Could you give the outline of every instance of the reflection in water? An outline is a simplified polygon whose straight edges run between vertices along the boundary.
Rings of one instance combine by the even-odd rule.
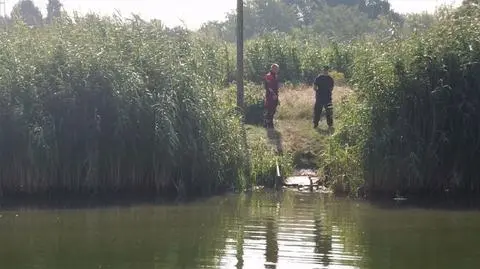
[[[330,256],[329,256],[332,249],[332,237],[330,233],[326,232],[327,227],[322,227],[322,223],[317,214],[315,217],[314,223],[315,231],[314,230],[315,238],[315,253],[322,257],[321,259],[323,266],[328,267],[330,264]]]
[[[257,193],[225,196],[183,205],[148,205],[132,207],[68,210],[24,210],[0,212],[0,269],[84,269],[88,268],[117,269],[131,268],[142,269],[164,268],[181,269],[214,268],[227,269],[304,268],[367,269],[480,268],[480,214],[473,212],[453,212],[406,209],[396,211],[375,208],[368,204],[326,197],[316,193],[302,193],[286,191],[278,193]]]
[[[238,239],[236,247],[236,257],[237,261],[236,268],[238,269],[242,269],[244,264],[243,257],[244,253],[243,252],[244,244],[244,240],[243,236],[244,236],[243,228],[240,228],[240,233],[239,231]]]
[[[275,225],[275,219],[273,218],[269,218],[265,221],[267,222],[266,227],[266,261],[265,268],[272,269],[276,268],[276,264],[278,261],[278,244],[277,231]]]
[[[232,259],[237,260],[237,268],[266,268],[270,269],[287,268],[361,268],[357,265],[360,260],[353,252],[348,252],[340,241],[334,250],[332,235],[333,229],[332,222],[325,213],[324,201],[317,194],[300,194],[288,192],[282,195],[263,194],[261,199],[253,202],[249,212],[242,219],[242,237],[238,237],[244,240],[239,250],[240,244],[236,243],[236,253],[228,252],[221,258],[222,268],[229,268],[228,264],[233,264]],[[229,230],[232,235],[238,234],[239,229]],[[235,242],[234,237],[230,237],[226,242]]]

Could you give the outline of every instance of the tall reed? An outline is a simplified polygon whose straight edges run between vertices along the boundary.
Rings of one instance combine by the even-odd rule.
[[[337,175],[347,171],[355,171],[360,177],[364,177],[366,186],[371,192],[390,193],[395,192],[417,194],[469,193],[478,193],[480,189],[480,179],[478,171],[478,164],[480,160],[480,79],[480,25],[478,20],[480,13],[478,6],[473,5],[466,9],[462,8],[454,11],[445,11],[437,24],[421,35],[414,35],[405,40],[388,41],[382,44],[365,43],[357,46],[354,53],[354,63],[352,67],[353,80],[357,89],[356,102],[350,105],[351,113],[342,114],[343,124],[339,127],[337,135],[332,138],[331,147],[342,150],[330,154],[330,167],[338,167]],[[351,146],[355,148],[355,158],[350,162],[340,163],[336,156]]]
[[[293,36],[285,34],[273,34],[268,34],[246,42],[246,79],[256,83],[262,82],[262,76],[269,70],[271,63],[276,63],[280,65],[281,72],[280,77],[282,81],[286,81],[294,83],[306,83],[311,84],[322,69],[324,65],[328,65],[333,69],[344,73],[347,71],[351,61],[350,50],[349,46],[333,43],[326,43],[313,38],[306,40],[297,39]]]
[[[250,173],[245,169],[246,157],[238,116],[227,109],[218,98],[215,90],[225,83],[225,72],[218,68],[229,68],[223,45],[210,41],[198,42],[185,33],[166,31],[162,26],[137,20],[127,21],[117,18],[100,18],[94,15],[83,17],[66,18],[53,25],[31,29],[18,23],[1,34],[0,45],[0,193],[4,195],[23,193],[101,193],[105,192],[172,193],[184,195],[203,195],[232,186],[245,186]]]

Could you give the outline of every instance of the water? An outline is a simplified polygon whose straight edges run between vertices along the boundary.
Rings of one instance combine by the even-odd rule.
[[[67,269],[131,268],[140,269],[173,268],[329,268],[347,269],[354,268],[403,268],[413,269],[437,268],[480,268],[480,213],[473,211],[448,211],[398,208],[382,209],[366,203],[308,193],[288,192],[281,193],[260,193],[222,196],[184,205],[146,205],[92,209],[38,210],[31,209],[0,211],[0,269]]]

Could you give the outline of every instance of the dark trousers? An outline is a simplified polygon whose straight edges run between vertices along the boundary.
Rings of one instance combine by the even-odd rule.
[[[278,103],[278,101],[274,100],[269,100],[269,101],[268,105],[265,106],[264,117],[264,126],[267,128],[274,128],[273,120],[277,109]]]
[[[315,127],[317,127],[320,120],[323,109],[325,109],[327,121],[327,125],[330,127],[334,126],[333,125],[333,106],[331,102],[326,103],[317,100],[315,103],[314,110],[314,117],[313,122]]]

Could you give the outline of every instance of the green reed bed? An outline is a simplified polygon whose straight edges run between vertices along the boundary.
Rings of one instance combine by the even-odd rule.
[[[223,83],[227,72],[219,71],[219,67],[229,69],[224,45],[211,42],[198,43],[187,35],[164,30],[161,26],[136,20],[127,22],[119,19],[102,19],[95,16],[66,18],[54,25],[32,29],[18,24],[1,33],[0,44],[0,195],[47,193],[115,193],[124,192],[144,194],[151,193],[169,193],[183,195],[196,195],[207,194],[230,187],[245,187],[251,178],[239,119],[219,100],[214,89]]]
[[[356,84],[357,93],[341,111],[341,120],[336,133],[330,140],[330,150],[327,154],[326,168],[333,170],[334,179],[352,187],[361,185],[364,177],[366,189],[372,193],[436,194],[453,193],[471,194],[480,192],[480,181],[478,165],[480,158],[480,27],[479,19],[480,11],[477,5],[442,13],[439,23],[422,35],[415,35],[405,40],[388,41],[381,44],[358,44],[354,50],[354,59],[352,67],[352,82]]]
[[[333,43],[328,43],[312,38],[307,40],[295,38],[294,36],[285,34],[276,33],[274,34],[266,34],[260,37],[247,41],[245,49],[245,62],[246,80],[258,83],[262,82],[262,76],[269,70],[271,63],[279,63],[281,71],[280,80],[294,83],[307,83],[311,84],[322,69],[324,65],[328,65],[333,69],[340,72],[345,73],[352,59],[350,53],[350,46]]]

